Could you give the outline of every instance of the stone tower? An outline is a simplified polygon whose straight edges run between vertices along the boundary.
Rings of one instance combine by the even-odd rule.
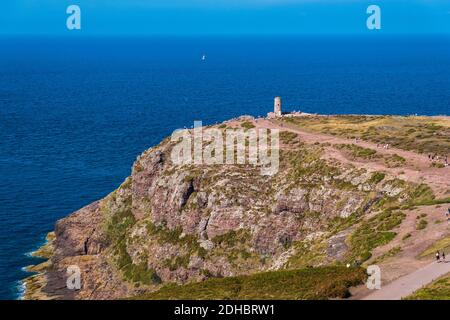
[[[281,97],[275,97],[274,100],[274,113],[276,117],[278,117],[282,115],[281,104]]]

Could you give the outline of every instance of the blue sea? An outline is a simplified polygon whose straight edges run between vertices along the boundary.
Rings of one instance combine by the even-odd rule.
[[[273,96],[282,95],[284,110],[299,110],[312,113],[351,114],[422,114],[426,115],[449,114],[450,96],[450,39],[442,37],[321,37],[232,37],[144,38],[22,37],[0,38],[0,299],[17,299],[20,295],[20,280],[28,275],[21,268],[38,261],[26,254],[43,245],[45,234],[53,229],[55,221],[114,190],[129,175],[132,163],[139,154],[178,128],[190,127],[195,119],[210,124],[244,114],[264,115],[273,108]]]

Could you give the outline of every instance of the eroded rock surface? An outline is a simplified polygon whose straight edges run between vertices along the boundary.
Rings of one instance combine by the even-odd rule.
[[[50,298],[83,299],[106,299],[127,297],[148,290],[156,290],[162,283],[200,281],[210,277],[222,277],[311,264],[315,265],[344,260],[348,248],[344,241],[348,234],[335,227],[336,223],[382,209],[383,201],[400,202],[407,200],[411,186],[389,176],[375,183],[370,182],[373,173],[321,158],[321,145],[300,144],[282,151],[280,172],[273,176],[261,176],[259,168],[250,165],[174,166],[170,158],[172,144],[166,140],[159,145],[146,151],[136,160],[130,177],[113,193],[57,222],[55,232],[54,248],[49,267],[40,275],[41,283],[35,289]],[[67,268],[74,265],[81,269],[81,290],[66,289]],[[307,254],[304,248],[312,244],[319,250],[320,259],[305,260],[298,257]]]

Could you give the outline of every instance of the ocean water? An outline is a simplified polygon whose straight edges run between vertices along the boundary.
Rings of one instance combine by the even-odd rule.
[[[137,155],[171,133],[174,129],[192,126],[195,119],[209,124],[245,114],[263,115],[272,109],[274,95],[282,96],[284,109],[318,113],[419,114],[450,114],[450,39],[441,37],[381,37],[181,38],[20,38],[0,38],[0,299],[14,299],[20,296],[19,280],[28,275],[21,268],[37,261],[26,254],[43,244],[46,233],[52,230],[56,220],[95,200],[103,197],[117,187],[130,172],[131,166]],[[207,55],[206,61],[200,61],[203,54]]]

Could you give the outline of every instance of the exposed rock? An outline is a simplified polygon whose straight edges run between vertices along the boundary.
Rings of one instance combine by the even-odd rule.
[[[346,253],[348,248],[346,242],[347,237],[350,233],[351,229],[349,229],[341,232],[333,236],[328,239],[327,256],[330,261],[341,261],[344,257]]]
[[[202,240],[204,241],[199,241],[200,247],[208,251],[212,250],[214,247],[214,243],[212,241],[206,240]]]
[[[85,207],[68,217],[58,221],[55,228],[56,240],[55,239],[56,254],[62,254],[71,256],[97,254],[101,252],[108,244],[101,229],[101,225],[103,218],[99,210],[98,201]]]
[[[27,297],[44,296],[48,298],[87,299],[101,299],[126,297],[147,290],[156,290],[161,283],[197,281],[216,276],[229,276],[282,268],[296,251],[294,244],[305,240],[310,241],[329,237],[327,253],[331,260],[341,260],[347,250],[344,233],[329,234],[330,222],[336,219],[346,219],[354,215],[367,213],[382,197],[402,197],[405,188],[401,184],[389,183],[374,185],[367,183],[372,173],[334,164],[325,164],[317,147],[304,145],[299,150],[282,152],[281,172],[273,176],[262,176],[258,168],[250,165],[192,166],[174,166],[170,159],[172,143],[165,139],[161,144],[146,151],[136,160],[130,177],[115,191],[103,199],[87,206],[57,222],[48,264],[34,269],[41,274],[27,281],[36,283],[37,289]],[[70,290],[66,288],[67,266],[76,265],[81,269],[82,285],[81,290]]]

